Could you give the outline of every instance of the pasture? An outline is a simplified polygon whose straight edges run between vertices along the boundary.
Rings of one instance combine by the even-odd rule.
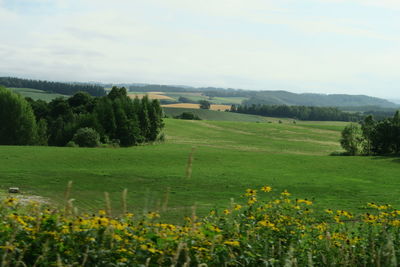
[[[340,131],[346,123],[334,122],[298,122],[294,124],[289,120],[283,120],[284,123],[211,121],[190,121],[166,119],[166,142],[122,149],[100,148],[22,147],[4,146],[0,148],[0,174],[1,190],[14,186],[20,187],[25,194],[43,196],[56,205],[64,203],[63,195],[68,181],[73,180],[73,187],[71,197],[75,199],[74,203],[80,210],[92,212],[104,206],[104,192],[110,192],[113,211],[116,215],[121,209],[120,200],[123,189],[128,188],[128,208],[137,213],[149,210],[159,209],[167,202],[168,209],[162,216],[173,220],[192,213],[192,206],[196,206],[197,214],[203,215],[211,208],[228,206],[231,197],[240,202],[239,196],[248,188],[258,188],[264,185],[273,186],[275,194],[286,189],[298,197],[313,199],[316,206],[347,209],[351,211],[362,210],[368,202],[390,203],[399,208],[400,180],[399,172],[400,162],[398,158],[329,156],[333,152],[342,151],[339,145]],[[188,156],[193,147],[195,147],[191,179],[185,177]]]
[[[68,97],[70,96],[54,93],[46,92],[46,91],[28,88],[8,88],[14,92],[18,93],[25,97],[29,97],[33,99],[34,100],[40,99],[45,101],[48,102],[58,97]]]

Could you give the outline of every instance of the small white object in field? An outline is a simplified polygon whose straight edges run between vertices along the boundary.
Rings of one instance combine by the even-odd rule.
[[[10,187],[8,190],[9,193],[20,193],[20,189],[17,187]]]

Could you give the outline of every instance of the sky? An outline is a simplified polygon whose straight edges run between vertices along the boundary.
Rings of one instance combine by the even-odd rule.
[[[284,90],[295,92],[362,94],[400,100],[400,0],[174,0],[0,0],[0,76],[12,76],[26,78],[65,81],[127,83],[149,83],[179,85],[224,87],[260,90]]]

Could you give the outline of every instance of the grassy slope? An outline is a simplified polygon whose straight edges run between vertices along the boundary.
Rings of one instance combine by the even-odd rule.
[[[70,97],[62,94],[51,93],[40,90],[28,88],[7,88],[9,89],[20,94],[25,97],[30,97],[35,100],[40,99],[41,99],[48,102],[55,98],[60,97]]]
[[[73,197],[77,206],[85,210],[97,209],[103,205],[103,191],[109,191],[115,211],[119,209],[120,191],[128,187],[128,203],[131,209],[155,208],[163,200],[165,191],[170,187],[169,208],[166,216],[175,217],[191,213],[191,206],[196,203],[198,212],[203,215],[210,207],[227,205],[230,198],[237,198],[247,188],[256,188],[266,184],[273,186],[276,191],[287,189],[299,197],[315,198],[317,205],[346,208],[352,210],[361,208],[367,201],[386,202],[399,205],[400,182],[398,178],[399,160],[393,158],[371,157],[339,157],[327,156],[330,152],[340,150],[338,143],[340,129],[343,123],[325,123],[308,122],[291,124],[207,121],[189,121],[166,119],[167,143],[121,149],[96,149],[41,147],[0,147],[0,182],[3,190],[10,186],[20,186],[24,192],[48,197],[58,203],[62,203],[65,186],[69,180],[74,180]],[[193,169],[193,177],[189,180],[184,178],[188,154],[192,147],[196,147]]]
[[[235,113],[200,109],[182,108],[178,108],[164,107],[163,109],[166,115],[172,117],[182,114],[184,112],[190,112],[199,116],[203,120],[221,121],[244,122],[261,122],[274,121],[278,121],[277,119],[251,115]]]

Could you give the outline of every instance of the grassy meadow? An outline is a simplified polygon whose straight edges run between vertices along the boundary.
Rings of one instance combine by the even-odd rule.
[[[58,97],[68,97],[68,96],[60,94],[55,93],[51,93],[41,90],[34,89],[28,88],[8,88],[14,92],[18,93],[25,97],[29,97],[33,99],[34,100],[40,99],[45,101],[48,102]]]
[[[204,214],[215,206],[221,208],[227,206],[232,198],[240,203],[240,196],[246,188],[256,188],[266,185],[271,185],[276,193],[286,189],[298,197],[313,199],[316,206],[346,209],[351,211],[362,210],[367,202],[389,203],[399,207],[400,179],[399,172],[400,160],[395,158],[329,156],[333,152],[341,151],[339,143],[340,131],[346,123],[334,122],[298,122],[294,125],[291,120],[283,120],[282,125],[276,122],[268,123],[217,121],[190,121],[165,119],[166,142],[136,147],[115,149],[109,148],[20,147],[6,146],[0,147],[0,183],[3,191],[12,186],[19,186],[24,194],[42,196],[55,205],[64,203],[64,192],[68,181],[73,180],[73,185],[71,197],[75,199],[74,203],[81,211],[95,211],[104,206],[104,192],[110,193],[113,211],[116,215],[121,209],[121,193],[124,188],[128,189],[128,208],[135,213],[168,207],[162,216],[173,220],[192,213],[192,206],[196,206],[196,213]],[[185,177],[188,154],[195,147],[191,179]]]

